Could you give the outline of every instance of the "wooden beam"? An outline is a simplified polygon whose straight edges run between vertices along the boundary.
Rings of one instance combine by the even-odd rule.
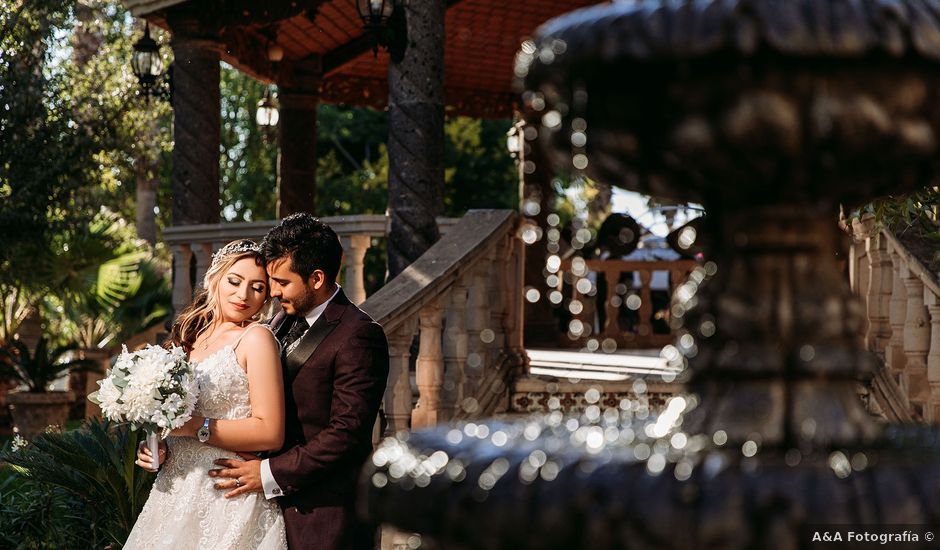
[[[211,13],[211,22],[221,29],[225,29],[233,27],[266,27],[294,17],[305,12],[313,14],[318,10],[320,5],[325,3],[329,0],[282,0],[259,2],[255,0],[215,0],[201,6],[202,13]]]
[[[324,74],[327,74],[351,61],[364,53],[372,50],[376,43],[376,36],[372,33],[365,33],[325,53],[322,57]]]

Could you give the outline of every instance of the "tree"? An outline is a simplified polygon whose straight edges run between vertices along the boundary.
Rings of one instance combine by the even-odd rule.
[[[9,339],[43,294],[58,294],[63,279],[82,271],[81,263],[100,261],[95,256],[67,254],[98,215],[100,204],[115,204],[123,215],[134,217],[134,176],[140,158],[156,153],[142,150],[139,129],[159,127],[164,111],[148,109],[136,96],[137,85],[127,63],[131,46],[133,20],[116,0],[51,2],[0,0],[0,144],[0,230],[0,293],[4,301],[1,339]]]
[[[267,86],[224,64],[220,74],[221,116],[221,142],[223,153],[220,173],[221,197],[224,206],[222,214],[225,219],[232,221],[250,221],[276,218],[276,174],[277,158],[276,131],[265,130],[256,123],[255,114],[257,103],[263,97]]]
[[[4,313],[28,311],[31,303],[28,291],[39,291],[53,280],[51,261],[56,255],[51,236],[87,218],[89,209],[79,192],[95,183],[98,166],[97,154],[107,146],[114,134],[114,122],[121,110],[115,103],[100,95],[84,98],[88,102],[76,103],[73,82],[82,79],[65,63],[55,61],[53,46],[55,35],[68,29],[75,2],[47,3],[3,0],[0,7],[0,105],[4,111],[0,123],[0,203],[0,277],[0,287],[5,301]],[[16,331],[17,316],[3,319],[6,330]]]

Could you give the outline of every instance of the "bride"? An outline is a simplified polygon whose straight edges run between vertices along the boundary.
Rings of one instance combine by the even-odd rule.
[[[269,299],[268,286],[263,257],[258,246],[250,240],[239,240],[228,244],[216,253],[193,303],[179,315],[173,326],[170,341],[187,351],[199,382],[200,391],[193,419],[168,437],[168,450],[148,499],[125,545],[124,549],[286,549],[284,521],[277,503],[257,491],[228,498],[214,488],[208,472],[219,458],[240,459],[233,451],[266,451],[280,449],[284,436],[284,397],[279,344],[268,327],[252,321]],[[149,451],[142,451],[136,464],[149,469]]]

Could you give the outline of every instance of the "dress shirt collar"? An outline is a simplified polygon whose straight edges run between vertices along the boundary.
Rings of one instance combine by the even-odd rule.
[[[316,321],[325,310],[328,305],[336,296],[339,292],[341,288],[339,284],[337,284],[336,289],[329,299],[314,308],[305,315],[305,318],[309,326],[313,326]]]

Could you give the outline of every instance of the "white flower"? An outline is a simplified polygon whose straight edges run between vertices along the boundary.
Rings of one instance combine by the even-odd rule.
[[[118,401],[122,398],[121,392],[114,384],[112,378],[106,378],[98,382],[100,387],[97,393],[97,397],[103,413],[107,418],[117,421],[122,421],[126,410],[125,406]]]
[[[157,346],[150,346],[130,354],[125,347],[106,378],[99,383],[101,388],[96,396],[106,417],[115,421],[128,421],[149,431],[161,431],[165,435],[171,429],[181,426],[191,417],[198,395],[198,386],[182,349],[175,346],[168,350]]]
[[[14,452],[18,451],[28,445],[28,441],[19,434],[17,432],[14,437],[11,443],[11,450]]]

